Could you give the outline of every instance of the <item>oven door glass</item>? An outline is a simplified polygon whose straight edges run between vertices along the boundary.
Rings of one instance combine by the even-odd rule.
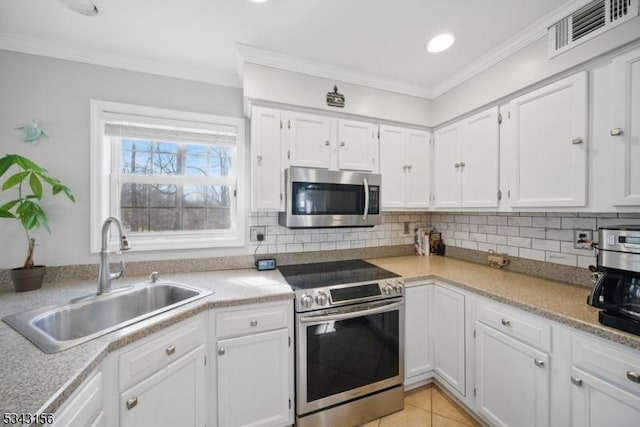
[[[334,315],[328,312],[325,320],[321,320],[317,312],[308,317],[302,314],[298,315],[298,358],[297,371],[298,413],[302,414],[328,406],[401,384],[404,376],[403,365],[403,338],[404,306],[402,302],[361,304],[344,308],[350,313]]]
[[[365,203],[365,194],[364,185],[301,182],[292,182],[291,210],[293,215],[363,215]],[[378,198],[379,186],[369,186],[370,198],[368,214],[379,214]]]

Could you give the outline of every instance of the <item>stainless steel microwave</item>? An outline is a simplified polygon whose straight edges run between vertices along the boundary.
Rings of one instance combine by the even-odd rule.
[[[380,223],[380,207],[381,175],[377,174],[295,167],[291,167],[285,170],[285,212],[279,212],[279,224],[291,228],[363,227],[371,227]]]

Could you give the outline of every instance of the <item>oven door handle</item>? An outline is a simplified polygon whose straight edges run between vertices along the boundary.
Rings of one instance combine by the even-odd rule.
[[[362,220],[366,222],[368,218],[369,202],[370,204],[369,197],[370,199],[368,182],[366,178],[363,179],[363,183],[365,194],[365,199],[364,210]]]
[[[299,318],[299,322],[304,324],[311,323],[319,323],[344,320],[357,317],[369,315],[377,314],[398,309],[403,306],[403,302],[392,303],[386,304],[372,308],[363,310],[358,309],[345,311],[334,315],[318,315]]]

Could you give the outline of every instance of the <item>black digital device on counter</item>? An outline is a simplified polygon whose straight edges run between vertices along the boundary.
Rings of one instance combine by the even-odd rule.
[[[273,258],[268,258],[266,259],[261,259],[256,261],[256,267],[258,271],[269,270],[275,270],[277,266],[276,265],[276,260]]]

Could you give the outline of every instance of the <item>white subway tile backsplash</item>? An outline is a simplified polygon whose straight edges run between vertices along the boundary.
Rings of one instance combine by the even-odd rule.
[[[529,238],[515,237],[508,236],[507,239],[507,245],[510,246],[514,246],[520,248],[531,248],[531,239]]]
[[[508,219],[507,217],[497,216],[489,216],[487,220],[487,224],[491,225],[495,225],[506,226],[508,223]]]
[[[470,223],[473,224],[487,224],[487,216],[485,215],[481,215],[475,216],[475,215],[470,217]]]
[[[562,229],[569,229],[573,230],[578,229],[587,229],[596,230],[596,218],[562,218]]]
[[[507,236],[519,236],[519,227],[503,226],[498,226],[497,229],[497,234]]]
[[[508,224],[509,226],[513,226],[530,227],[532,224],[532,218],[530,217],[508,217]]]
[[[577,255],[559,253],[557,252],[546,252],[546,261],[549,262],[566,265],[571,266],[577,266]]]
[[[543,228],[521,227],[520,228],[520,234],[518,234],[522,237],[527,237],[540,239],[544,239],[546,236],[546,230]]]
[[[519,251],[519,257],[523,258],[536,260],[539,261],[545,261],[545,251],[541,250],[524,248],[520,248]]]
[[[497,226],[493,225],[479,225],[478,227],[478,231],[479,233],[492,234],[497,234]]]
[[[532,226],[535,227],[550,228],[554,228],[558,229],[561,228],[561,218],[541,217],[533,217],[532,220]]]
[[[549,240],[537,239],[532,239],[531,246],[534,249],[559,252],[560,250],[560,241]]]
[[[546,234],[546,239],[550,240],[567,241],[573,241],[574,233],[573,229],[569,230],[551,229],[547,229]]]
[[[495,252],[497,252],[497,244],[479,242],[478,245],[478,250],[481,251],[487,252],[491,250]]]
[[[507,243],[507,236],[506,236],[487,234],[487,241],[488,243],[492,243],[500,245],[506,245]]]

